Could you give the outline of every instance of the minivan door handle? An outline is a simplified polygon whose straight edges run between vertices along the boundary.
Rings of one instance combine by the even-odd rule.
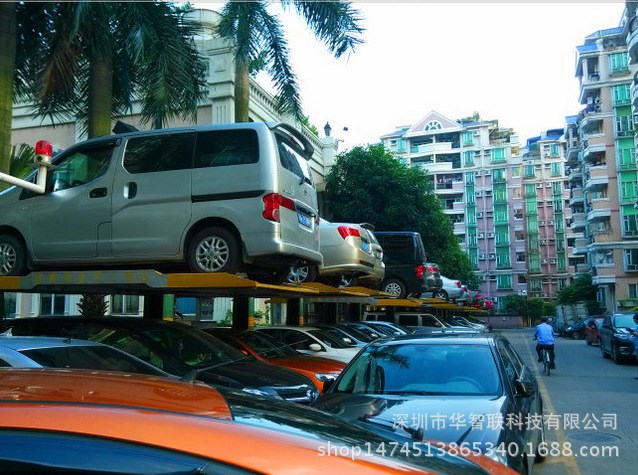
[[[91,198],[97,198],[106,197],[107,195],[107,188],[105,187],[99,187],[101,188],[96,188],[91,190],[89,194],[90,199]]]
[[[137,193],[137,184],[134,182],[128,182],[125,186],[124,192],[124,196],[129,199],[131,199],[135,197]]]

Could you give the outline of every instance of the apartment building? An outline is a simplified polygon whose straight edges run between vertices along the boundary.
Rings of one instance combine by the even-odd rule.
[[[628,2],[621,27],[600,30],[586,37],[584,43],[577,47],[576,75],[580,84],[579,99],[584,108],[567,126],[567,165],[569,170],[570,206],[572,213],[571,227],[575,236],[573,256],[586,254],[587,262],[576,265],[579,272],[589,271],[598,290],[598,299],[608,311],[624,311],[638,304],[638,210],[633,206],[638,197],[638,176],[632,107],[637,98],[634,74],[638,69],[638,32],[635,5]]]
[[[525,230],[526,238],[528,295],[548,299],[554,298],[558,290],[569,284],[569,278],[566,222],[571,216],[569,205],[569,188],[565,186],[565,142],[563,129],[549,129],[538,136],[530,138],[522,151],[522,159]]]
[[[475,271],[482,279],[481,291],[484,296],[496,298],[513,293],[527,295],[527,276],[521,169],[522,161],[517,137],[512,129],[499,128],[497,121],[481,121],[476,118],[452,120],[435,111],[431,112],[413,126],[402,126],[380,138],[385,147],[399,160],[407,165],[421,167],[433,177],[435,193],[441,201],[444,211],[450,218],[463,249],[467,252]]]

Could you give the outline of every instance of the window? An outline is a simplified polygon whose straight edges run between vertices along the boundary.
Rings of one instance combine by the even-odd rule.
[[[622,216],[623,234],[624,237],[631,237],[638,236],[638,214],[625,214]]]
[[[630,98],[630,84],[622,84],[613,87],[612,90],[613,103],[616,107],[616,105],[624,105],[629,104]]]
[[[633,284],[628,284],[628,297],[634,299],[638,298],[638,283],[631,283]]]
[[[629,169],[636,168],[635,150],[633,147],[624,145],[619,140],[619,146],[617,149],[617,153],[618,167],[621,169]]]
[[[226,166],[257,163],[259,156],[258,140],[257,133],[252,130],[230,130],[226,131],[217,131],[203,132],[198,134],[197,143],[197,149],[195,161],[195,168]],[[283,163],[285,158],[281,157]]]
[[[309,183],[313,183],[312,175],[308,161],[304,159],[296,143],[290,138],[279,134],[276,136],[281,165],[301,179],[305,179]]]
[[[474,184],[475,182],[475,177],[474,172],[469,172],[465,173],[465,178],[466,184]]]
[[[538,292],[542,291],[542,282],[540,278],[530,278],[529,281],[530,290],[533,292]]]
[[[516,262],[525,262],[526,260],[526,254],[523,252],[517,252],[516,255]]]
[[[521,166],[514,166],[511,168],[512,172],[512,177],[520,177],[521,175]]]
[[[135,295],[111,295],[111,314],[118,315],[140,315],[140,300],[139,296]]]
[[[55,315],[60,316],[68,314],[66,311],[66,295],[48,294],[40,294],[40,315],[45,316],[51,316]]]
[[[511,275],[497,275],[497,289],[501,290],[502,289],[512,289],[512,280]]]
[[[195,133],[185,133],[179,134],[171,133],[171,134],[144,136],[132,138],[127,142],[123,166],[131,174],[149,173],[192,168],[195,137]]]
[[[463,134],[463,144],[466,146],[472,146],[473,144],[473,135],[471,131],[464,131]]]
[[[52,169],[47,178],[47,192],[55,192],[83,185],[90,182],[103,175],[108,168],[114,145],[114,141],[97,147],[80,149],[74,151],[69,155],[56,163],[56,168]]]
[[[562,194],[563,187],[562,186],[562,182],[558,181],[556,181],[551,184],[553,194]]]
[[[493,148],[492,151],[491,159],[492,163],[499,162],[504,162],[505,160],[505,149],[503,148]]]
[[[436,130],[442,129],[441,123],[435,120],[434,121],[430,121],[424,128],[425,131]]]
[[[556,144],[554,143],[550,145],[550,152],[549,152],[551,156],[556,157],[560,156],[560,151],[559,144]]]
[[[499,250],[496,254],[496,267],[499,268],[507,268],[511,267],[511,262],[510,257],[509,248],[504,249],[506,250]],[[511,280],[510,282],[510,287],[511,285]]]
[[[524,177],[527,178],[531,178],[535,177],[535,168],[533,164],[531,165],[525,165],[524,168]]]
[[[633,119],[631,115],[627,114],[628,115],[618,115],[616,118],[616,131],[619,136],[629,136],[633,134]]]
[[[609,54],[609,59],[610,73],[612,74],[627,71],[628,69],[628,55],[625,51],[621,53]]]
[[[561,163],[557,162],[553,162],[552,164],[551,162],[551,175],[554,176],[560,176],[562,172],[561,167]]]
[[[625,271],[638,271],[638,249],[624,249],[625,267]]]
[[[464,166],[470,166],[474,165],[474,163],[473,152],[469,151],[465,151],[464,153],[463,151],[463,158]]]

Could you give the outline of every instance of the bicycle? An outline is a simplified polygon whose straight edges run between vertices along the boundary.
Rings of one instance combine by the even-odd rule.
[[[541,357],[543,364],[543,374],[549,376],[551,371],[550,356],[549,350],[546,348],[542,348],[541,351]]]

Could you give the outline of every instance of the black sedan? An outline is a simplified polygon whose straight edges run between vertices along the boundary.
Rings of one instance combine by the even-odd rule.
[[[124,317],[81,318],[67,317],[39,317],[8,320],[3,320],[0,332],[11,328],[14,335],[56,336],[67,336],[104,343],[133,355],[172,375],[199,380],[214,386],[226,387],[254,394],[307,404],[318,398],[318,389],[311,380],[291,370],[255,360],[203,331],[184,324],[158,320]]]
[[[561,336],[565,338],[570,338],[576,340],[580,340],[585,338],[586,326],[590,319],[586,318],[565,328],[561,333]]]
[[[636,325],[633,320],[633,313],[625,314],[611,314],[604,317],[600,331],[600,347],[603,357],[607,358],[611,356],[614,362],[618,364],[636,358],[633,338],[628,329],[635,329]]]
[[[435,337],[409,335],[375,341],[360,352],[318,401],[314,406],[351,421],[366,421],[371,428],[378,427],[391,428],[408,433],[417,438],[424,438],[454,444],[461,449],[480,452],[522,473],[531,472],[534,461],[540,461],[539,446],[544,440],[544,428],[542,416],[542,402],[535,377],[525,365],[506,339],[496,334],[467,334],[463,335]]]

